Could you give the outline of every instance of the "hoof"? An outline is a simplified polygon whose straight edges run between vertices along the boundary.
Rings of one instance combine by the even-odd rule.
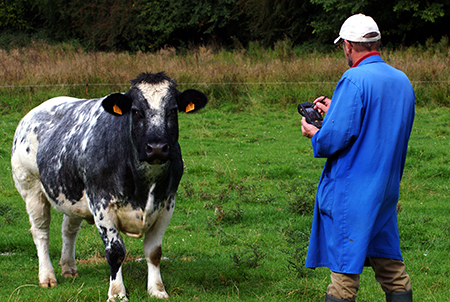
[[[128,301],[128,298],[126,296],[122,296],[116,295],[115,296],[108,298],[107,302],[124,302]]]
[[[150,293],[151,296],[158,299],[168,299],[169,297],[169,295],[164,291],[165,292],[160,292]]]
[[[77,270],[78,269],[70,269],[72,270],[68,270],[61,273],[61,277],[62,276],[65,278],[73,277],[77,277],[79,276]]]
[[[40,282],[39,285],[44,288],[54,287],[57,286],[57,283],[56,279],[52,278],[50,278],[44,282]]]

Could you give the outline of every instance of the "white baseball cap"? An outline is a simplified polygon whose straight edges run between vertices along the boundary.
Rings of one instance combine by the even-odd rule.
[[[381,36],[379,29],[375,21],[369,16],[361,14],[357,14],[348,18],[343,24],[341,28],[339,33],[339,37],[335,39],[334,44],[340,43],[343,40],[347,40],[353,42],[374,42],[380,40]],[[364,38],[364,36],[369,33],[377,33],[377,36],[368,38]]]

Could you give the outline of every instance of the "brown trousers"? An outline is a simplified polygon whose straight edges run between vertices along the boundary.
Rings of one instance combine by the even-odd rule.
[[[411,290],[411,284],[409,276],[405,271],[405,266],[403,262],[404,261],[391,259],[370,257],[369,260],[372,267],[375,273],[375,278],[380,284],[385,293],[402,292]],[[332,283],[327,287],[327,295],[344,300],[355,301],[360,283],[360,274],[344,274],[331,272],[331,279]]]

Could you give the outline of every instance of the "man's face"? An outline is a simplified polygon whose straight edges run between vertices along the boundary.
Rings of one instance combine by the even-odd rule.
[[[348,66],[351,67],[353,66],[353,61],[350,55],[352,50],[351,44],[346,40],[344,40],[343,45],[343,46],[345,57],[347,61]]]

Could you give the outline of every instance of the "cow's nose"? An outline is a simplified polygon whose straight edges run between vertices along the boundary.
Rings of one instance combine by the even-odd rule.
[[[146,147],[146,151],[147,159],[150,162],[155,164],[159,164],[163,163],[168,160],[169,152],[170,148],[168,144],[164,143],[147,143]]]

